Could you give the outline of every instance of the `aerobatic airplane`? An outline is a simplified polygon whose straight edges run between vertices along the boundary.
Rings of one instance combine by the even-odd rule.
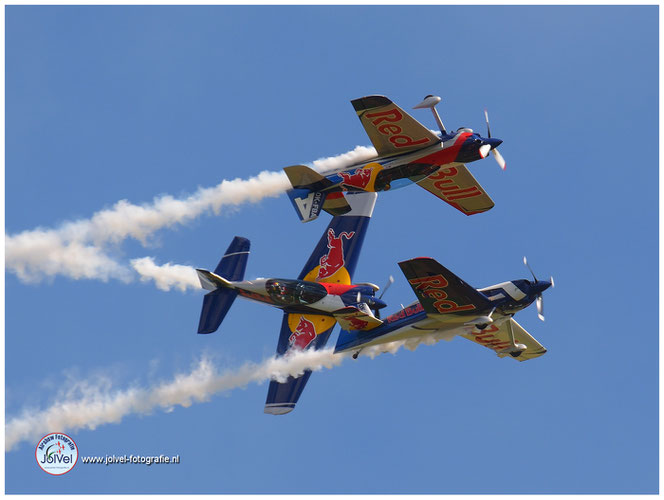
[[[430,95],[414,108],[430,108],[440,129],[440,134],[431,131],[386,97],[377,94],[350,101],[378,154],[374,159],[325,176],[304,165],[297,165],[284,168],[293,188],[287,193],[301,220],[307,222],[316,218],[322,209],[333,215],[339,215],[351,210],[344,194],[348,192],[375,192],[398,188],[414,182],[465,214],[470,215],[486,211],[495,206],[492,200],[464,164],[484,158],[491,152],[501,167],[505,169],[505,162],[496,148],[503,142],[491,136],[488,117],[486,110],[487,138],[482,137],[471,129],[462,126],[455,132],[447,132],[435,108],[442,98]]]
[[[383,324],[367,330],[341,330],[334,352],[352,352],[355,359],[364,348],[384,345],[394,341],[418,341],[426,338],[451,340],[454,336],[459,335],[491,349],[500,357],[510,356],[520,361],[531,359],[545,354],[547,350],[513,319],[513,315],[533,302],[537,304],[538,317],[543,321],[542,292],[554,284],[552,277],[549,282],[536,279],[524,256],[524,263],[533,275],[533,280],[515,280],[476,290],[433,259],[427,258],[416,258],[398,263],[401,269],[419,300],[384,319]]]
[[[197,333],[211,333],[217,330],[237,295],[283,309],[284,313],[276,354],[283,356],[292,349],[319,349],[324,347],[336,322],[346,329],[360,330],[380,326],[379,311],[386,304],[374,294],[379,288],[371,283],[352,284],[352,278],[377,197],[377,193],[349,193],[347,199],[352,209],[343,215],[333,217],[297,279],[259,279],[243,282],[250,246],[248,239],[236,237],[213,272],[197,269],[202,288],[210,291],[204,299]],[[307,370],[301,377],[288,377],[286,382],[271,381],[264,411],[271,414],[284,414],[293,410],[312,372]]]

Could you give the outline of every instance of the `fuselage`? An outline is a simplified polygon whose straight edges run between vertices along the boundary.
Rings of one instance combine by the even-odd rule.
[[[501,139],[485,138],[467,128],[461,128],[455,132],[448,134],[439,134],[441,141],[431,146],[409,153],[377,158],[371,161],[357,164],[338,172],[332,173],[325,177],[334,184],[323,190],[328,192],[345,191],[383,191],[403,187],[413,182],[417,182],[434,173],[442,166],[452,163],[467,163],[487,157],[489,151],[502,143]]]
[[[380,309],[386,306],[384,302],[374,296],[377,286],[368,284],[349,285],[336,283],[315,282],[302,280],[273,278],[268,279],[260,278],[252,281],[231,282],[232,288],[236,290],[241,297],[277,307],[289,313],[312,313],[332,316],[335,311],[360,303],[365,303],[372,309]]]

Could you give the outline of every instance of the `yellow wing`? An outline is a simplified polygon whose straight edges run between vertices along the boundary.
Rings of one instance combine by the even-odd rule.
[[[420,186],[467,215],[471,215],[489,210],[494,206],[494,202],[489,196],[463,163],[452,163],[444,166],[428,177],[416,183]]]
[[[420,123],[385,96],[373,95],[356,99],[351,102],[374,147],[380,156],[386,156],[404,153],[430,146],[439,142],[438,136]]]
[[[495,351],[497,354],[511,345],[511,340],[508,327],[508,322],[506,321],[499,326],[491,323],[488,327],[481,331],[475,328],[469,333],[461,335],[468,339]],[[514,336],[515,343],[524,344],[528,348],[514,359],[519,361],[523,361],[538,357],[546,353],[548,351],[513,319],[510,319]]]

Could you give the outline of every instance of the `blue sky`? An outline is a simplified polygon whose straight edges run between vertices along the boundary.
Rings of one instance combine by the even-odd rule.
[[[505,173],[489,158],[470,167],[497,204],[490,212],[467,218],[416,186],[380,195],[354,279],[382,284],[391,273],[397,280],[385,297],[392,310],[415,299],[395,263],[414,256],[430,255],[476,287],[530,276],[520,261],[525,254],[538,276],[554,275],[557,287],[544,295],[547,322],[538,322],[534,308],[521,312],[516,319],[550,351],[544,357],[518,364],[462,339],[343,364],[314,374],[295,411],[281,418],[262,414],[267,382],[215,396],[208,402],[124,418],[120,423],[71,432],[81,455],[180,454],[179,466],[78,465],[63,477],[48,476],[35,463],[33,442],[24,442],[6,454],[5,479],[7,493],[653,493],[658,492],[658,7],[77,7],[7,6],[6,11],[6,232],[10,235],[88,217],[124,198],[139,205],[165,193],[180,197],[229,179],[339,154],[370,143],[348,101],[367,94],[385,94],[408,110],[430,92],[444,97],[439,109],[447,128],[469,126],[484,132],[482,109],[489,108],[493,135],[504,140]],[[263,360],[275,352],[281,312],[251,302],[237,301],[216,335],[196,336],[202,292],[161,291],[148,283],[56,277],[27,285],[7,270],[5,336],[6,414],[9,419],[26,408],[45,409],[76,383],[110,380],[114,389],[151,385],[188,371],[204,353],[223,369]],[[285,195],[157,232],[146,247],[129,238],[111,250],[119,262],[150,255],[157,261],[212,268],[234,235],[248,236],[253,245],[246,276],[296,277],[327,223],[327,217],[301,225]],[[412,114],[433,129],[434,122],[425,110]]]

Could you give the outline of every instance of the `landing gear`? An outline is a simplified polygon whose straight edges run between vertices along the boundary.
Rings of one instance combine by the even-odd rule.
[[[360,351],[356,351],[358,352],[353,353],[352,357],[355,361],[358,358]]]
[[[484,323],[485,324],[479,324],[475,325],[476,328],[481,331],[487,328],[488,324]]]

